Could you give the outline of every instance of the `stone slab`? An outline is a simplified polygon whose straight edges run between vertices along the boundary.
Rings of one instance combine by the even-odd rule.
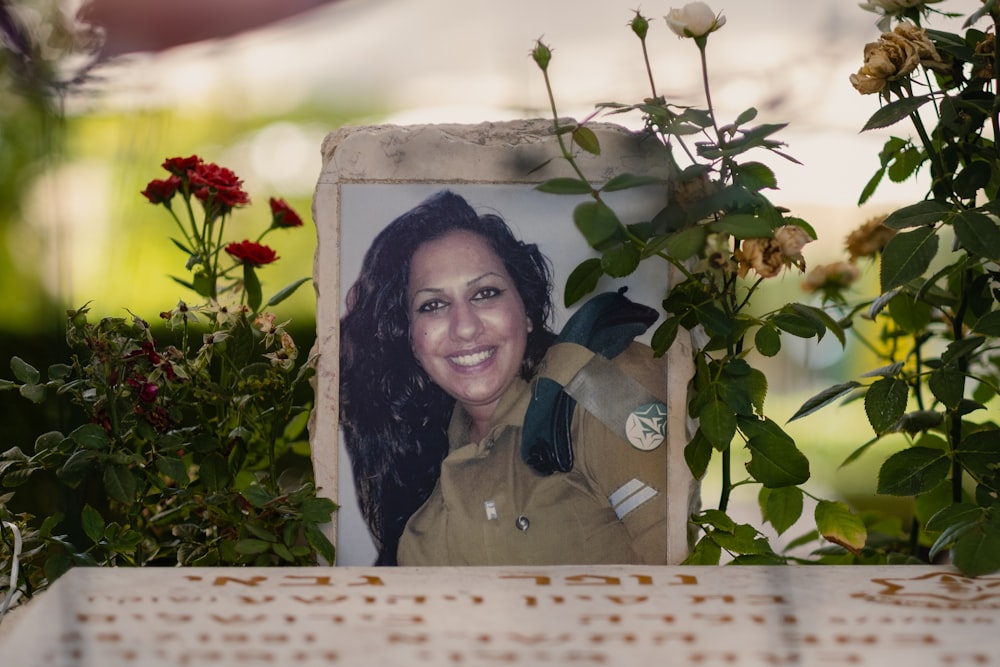
[[[854,666],[995,665],[1000,661],[1000,577],[967,578],[944,566],[770,566],[718,567],[562,566],[539,568],[420,568],[74,569],[29,604],[14,630],[0,640],[0,663],[6,667],[126,667],[376,666],[589,665],[632,667],[645,664],[743,667],[777,665]]]
[[[369,565],[375,556],[354,498],[349,464],[338,436],[338,358],[339,322],[345,291],[356,280],[364,253],[381,227],[431,194],[446,187],[465,197],[478,210],[498,212],[521,238],[537,244],[553,263],[555,278],[556,330],[570,313],[561,306],[564,281],[579,262],[594,255],[572,222],[572,208],[589,197],[545,194],[534,189],[539,182],[558,176],[575,176],[563,159],[549,119],[468,125],[370,126],[344,128],[328,135],[322,147],[323,165],[313,200],[313,215],[318,233],[313,282],[317,293],[317,353],[316,402],[310,427],[314,467],[321,492],[342,505],[328,533],[338,544],[338,565]],[[681,499],[668,503],[668,562],[679,563],[687,553],[688,498],[697,498],[696,486],[682,457],[688,429],[685,408],[688,382],[693,373],[689,340],[682,334],[669,354],[668,444],[670,455],[667,499]],[[582,153],[579,159],[585,178],[600,184],[623,172],[670,176],[669,162],[662,146],[615,124],[591,125],[601,144],[601,156]],[[673,276],[665,263],[646,262],[633,275],[619,281],[603,281],[601,291],[628,285],[630,298],[658,307]],[[650,219],[667,201],[663,185],[609,194],[609,202],[625,223]]]

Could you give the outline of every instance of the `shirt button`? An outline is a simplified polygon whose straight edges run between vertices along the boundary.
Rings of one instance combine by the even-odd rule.
[[[521,515],[516,518],[515,523],[516,528],[522,532],[526,532],[530,526],[530,521],[525,515]]]

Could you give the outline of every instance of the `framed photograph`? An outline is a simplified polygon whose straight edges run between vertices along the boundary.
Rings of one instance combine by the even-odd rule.
[[[337,547],[337,565],[372,565],[377,553],[358,505],[352,471],[339,426],[339,367],[340,324],[348,291],[361,274],[364,258],[375,237],[392,221],[436,193],[448,191],[462,197],[477,213],[499,215],[518,239],[535,244],[552,266],[553,331],[558,332],[578,305],[564,307],[565,280],[582,260],[596,255],[573,224],[573,209],[588,197],[539,192],[536,184],[554,177],[572,175],[568,163],[561,159],[551,122],[540,120],[477,125],[381,126],[346,128],[328,136],[323,146],[324,165],[312,206],[318,237],[314,276],[317,295],[317,361],[316,398],[310,431],[316,480],[322,495],[332,498],[340,507],[329,529]],[[692,373],[689,342],[682,336],[668,354],[667,405],[668,492],[663,499],[668,518],[667,561],[676,564],[687,555],[687,518],[697,498],[697,482],[692,479],[682,456],[689,430],[686,416],[687,386]],[[661,152],[618,125],[595,126],[602,147],[601,156],[585,154],[579,158],[588,179],[599,184],[620,173],[639,171],[668,176]],[[665,262],[643,262],[635,273],[622,279],[603,278],[595,293],[626,288],[628,298],[659,310],[671,275]],[[666,202],[665,187],[649,187],[614,193],[607,200],[625,224],[650,219]],[[656,326],[655,322],[645,335],[646,341]]]

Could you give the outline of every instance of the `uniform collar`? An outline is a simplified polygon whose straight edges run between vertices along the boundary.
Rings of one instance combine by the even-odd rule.
[[[512,427],[521,428],[530,400],[530,385],[520,377],[516,377],[511,385],[503,394],[494,415],[488,435],[479,443],[471,442],[469,435],[472,425],[472,419],[462,406],[456,402],[448,429],[449,450],[453,451],[467,445],[475,445],[481,455],[485,455],[503,430]]]

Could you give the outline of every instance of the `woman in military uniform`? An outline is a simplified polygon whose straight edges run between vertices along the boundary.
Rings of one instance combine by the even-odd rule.
[[[360,277],[350,289],[341,328],[341,422],[362,510],[379,552],[378,565],[464,565],[607,563],[665,563],[666,533],[665,361],[631,340],[654,321],[657,313],[614,293],[600,295],[580,309],[557,336],[550,328],[551,270],[537,246],[517,240],[499,216],[477,214],[461,196],[445,190],[395,220],[376,237],[364,260]]]

